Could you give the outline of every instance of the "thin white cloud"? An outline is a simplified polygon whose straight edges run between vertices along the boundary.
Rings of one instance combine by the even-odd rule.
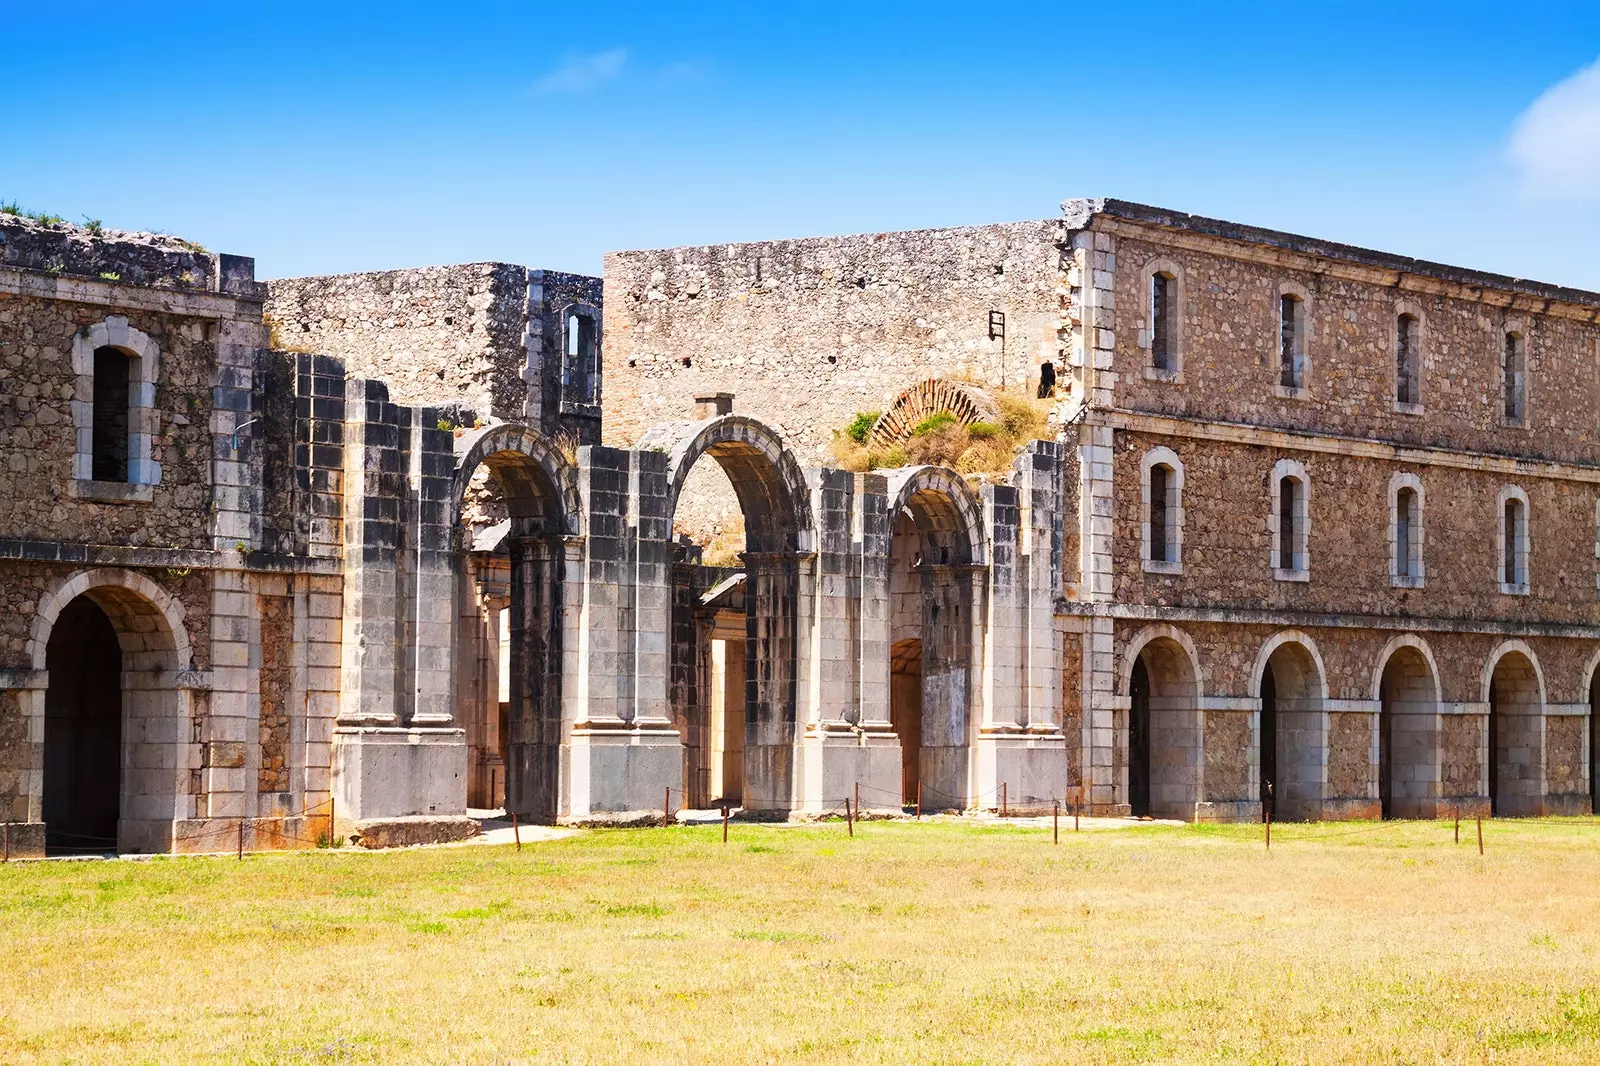
[[[1507,149],[1511,161],[1518,170],[1524,192],[1540,199],[1600,201],[1600,61],[1598,61],[1545,91],[1516,119]]]
[[[560,67],[536,81],[532,91],[541,94],[577,94],[587,92],[620,76],[628,60],[628,51],[624,48],[617,48],[590,55],[574,56]]]

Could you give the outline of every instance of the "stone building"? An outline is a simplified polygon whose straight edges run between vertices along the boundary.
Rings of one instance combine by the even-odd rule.
[[[473,831],[467,805],[507,805],[529,820],[604,821],[728,802],[762,818],[829,812],[855,794],[870,808],[1039,808],[1080,796],[1095,809],[1200,819],[1313,818],[1590,811],[1600,648],[1600,461],[1595,441],[1600,296],[1113,201],[1069,201],[1058,219],[954,230],[609,255],[603,281],[494,263],[257,283],[250,260],[151,235],[97,233],[0,215],[0,807],[13,854],[79,850],[177,851],[448,838]],[[990,393],[1023,388],[1054,403],[1050,438],[1025,444],[1006,473],[972,478],[929,465],[847,473],[822,459],[832,435],[861,410],[887,410],[880,431],[902,434],[930,404],[979,421]],[[673,532],[699,471],[720,470],[742,522],[742,552],[714,560]]]

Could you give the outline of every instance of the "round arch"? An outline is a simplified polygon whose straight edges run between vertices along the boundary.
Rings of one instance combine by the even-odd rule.
[[[998,406],[991,395],[976,385],[936,377],[920,381],[898,394],[873,425],[870,439],[875,446],[886,447],[910,439],[917,424],[934,415],[948,414],[967,426],[979,422],[997,422],[1000,418]]]
[[[519,423],[501,423],[465,434],[458,442],[451,502],[452,524],[459,524],[463,500],[478,466],[486,466],[501,484],[510,517],[528,527],[552,533],[579,534],[583,531],[584,515],[575,471],[558,448],[537,432]]]
[[[1148,645],[1161,640],[1171,640],[1183,650],[1189,677],[1183,679],[1193,683],[1196,700],[1204,696],[1204,679],[1197,650],[1192,640],[1186,632],[1168,623],[1151,624],[1137,632],[1124,649],[1119,675],[1120,694],[1129,695],[1133,669],[1138,657]]]
[[[1312,699],[1328,699],[1327,675],[1323,659],[1314,641],[1308,634],[1298,630],[1288,630],[1276,634],[1266,641],[1258,653],[1252,675],[1253,695],[1260,697],[1266,670],[1271,659],[1279,650],[1289,646],[1300,646],[1313,669],[1307,672],[1310,676],[1311,690],[1305,694]]]
[[[1582,672],[1582,686],[1579,692],[1579,702],[1587,701],[1593,688],[1597,671],[1600,671],[1600,648],[1596,649],[1585,665]]]
[[[947,467],[919,466],[900,469],[889,475],[888,486],[891,501],[888,512],[891,524],[904,512],[910,511],[924,545],[941,549],[939,562],[987,565],[988,554],[980,504],[963,478]]]
[[[1520,639],[1511,639],[1501,643],[1486,657],[1480,678],[1480,700],[1486,704],[1490,698],[1490,688],[1495,673],[1502,660],[1513,654],[1519,654],[1527,660],[1531,667],[1537,687],[1538,700],[1541,707],[1547,702],[1547,691],[1542,666],[1536,654],[1526,642]]]
[[[154,664],[175,670],[192,668],[192,644],[183,620],[184,605],[144,574],[118,568],[104,568],[79,573],[45,593],[36,612],[28,644],[29,659],[35,670],[44,670],[51,631],[63,608],[83,594],[100,606],[116,625],[120,646],[127,652],[155,653]]]
[[[1382,700],[1383,679],[1391,659],[1403,649],[1413,649],[1426,664],[1433,688],[1433,698],[1435,702],[1442,700],[1442,682],[1436,658],[1425,640],[1413,634],[1401,634],[1390,639],[1377,655],[1372,673],[1371,698],[1375,703]]]
[[[700,422],[672,423],[649,430],[639,442],[639,450],[660,450],[668,452],[668,519],[676,514],[679,497],[691,469],[702,456],[709,455],[722,467],[734,489],[747,525],[747,550],[757,552],[786,552],[810,550],[813,524],[809,491],[801,469],[778,432],[757,419],[730,413]]]

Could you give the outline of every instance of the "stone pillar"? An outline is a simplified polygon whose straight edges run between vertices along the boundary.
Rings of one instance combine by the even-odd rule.
[[[790,552],[746,552],[744,556],[746,579],[747,626],[750,672],[747,682],[744,804],[746,810],[785,811],[792,809],[796,796],[794,759],[796,739],[797,641],[800,561]]]

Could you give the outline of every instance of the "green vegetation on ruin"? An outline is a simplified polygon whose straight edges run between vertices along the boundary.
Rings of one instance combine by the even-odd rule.
[[[870,442],[871,431],[879,416],[879,412],[861,412],[840,432],[835,433],[832,443],[833,458],[840,468],[856,472],[913,465],[933,465],[949,467],[963,474],[1005,475],[1022,446],[1035,439],[1054,439],[1056,429],[1047,421],[1051,404],[1022,393],[1001,390],[992,394],[1000,411],[1000,423],[978,422],[965,425],[951,412],[935,412],[914,425],[910,439],[890,446],[875,446]]]
[[[787,828],[735,824],[725,847],[718,826],[594,832],[554,842],[364,853],[341,850],[226,858],[16,864],[0,867],[0,1060],[8,1063],[613,1062],[1414,1063],[1579,1064],[1600,1060],[1600,927],[1593,921],[1600,874],[1600,824],[1589,820],[1485,823],[1487,854],[1479,858],[1470,822],[1456,846],[1449,823],[1278,825],[1268,852],[1259,826],[1123,828],[1050,837],[1048,825],[880,822]]]

